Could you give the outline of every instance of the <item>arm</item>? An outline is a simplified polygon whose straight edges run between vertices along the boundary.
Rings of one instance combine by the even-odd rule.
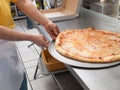
[[[28,34],[20,32],[18,32],[14,30],[12,30],[6,27],[2,26],[0,26],[0,39],[8,40],[17,41],[24,41],[22,40],[26,41],[24,40],[29,41],[31,41],[38,45],[39,46],[43,46],[47,47],[48,46],[48,42],[46,40],[41,34],[37,35]]]
[[[53,39],[55,39],[59,32],[59,30],[56,24],[55,24],[43,15],[35,6],[31,1],[27,0],[18,0],[15,4],[20,8],[22,12],[23,12],[30,17],[36,21],[41,24],[45,27],[47,31]]]

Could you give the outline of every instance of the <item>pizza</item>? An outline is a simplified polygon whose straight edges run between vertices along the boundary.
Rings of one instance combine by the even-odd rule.
[[[60,33],[57,37],[55,43],[55,48],[57,52],[64,56],[69,58],[73,60],[83,61],[84,62],[101,63],[105,63],[112,62],[120,60],[120,35],[119,33],[107,30],[97,30],[93,28],[86,28],[88,29],[74,30],[65,30],[61,32]]]

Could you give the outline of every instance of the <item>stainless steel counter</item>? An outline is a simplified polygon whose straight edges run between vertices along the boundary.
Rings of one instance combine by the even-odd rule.
[[[83,87],[86,90],[120,90],[120,65],[114,67],[101,69],[86,69],[73,67],[69,65],[66,65],[67,67],[71,72],[77,80]],[[71,29],[75,29],[86,28],[92,26],[96,28],[97,29],[110,30],[115,31],[120,33],[120,21],[114,18],[108,16],[102,15],[104,14],[97,13],[93,11],[88,10],[83,8],[81,8],[80,11],[79,17],[78,17],[75,19],[64,21],[55,22],[59,25],[60,30]]]

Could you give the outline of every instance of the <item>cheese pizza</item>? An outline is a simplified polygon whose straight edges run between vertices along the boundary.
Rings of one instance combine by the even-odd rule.
[[[58,52],[64,56],[70,58],[74,60],[77,60],[85,62],[102,63],[112,62],[120,60],[120,34],[118,33],[106,30],[97,30],[93,28],[87,28],[89,29],[73,30],[65,30],[60,33],[57,37],[55,43],[55,47],[57,51]]]

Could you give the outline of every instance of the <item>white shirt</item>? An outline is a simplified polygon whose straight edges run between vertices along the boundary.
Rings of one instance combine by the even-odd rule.
[[[23,80],[23,75],[24,71],[23,70],[22,65],[18,57],[15,45],[13,42],[9,41],[1,40],[0,38],[0,90],[19,90],[19,89],[21,86],[21,84]]]

